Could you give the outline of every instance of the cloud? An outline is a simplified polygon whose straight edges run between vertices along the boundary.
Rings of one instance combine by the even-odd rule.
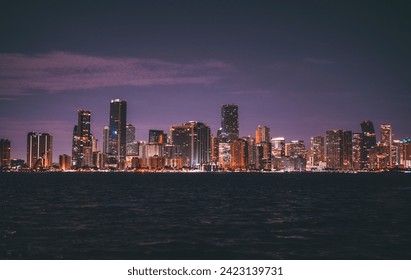
[[[14,54],[0,54],[0,95],[15,96],[37,91],[56,92],[66,90],[91,89],[107,87],[128,86],[178,85],[183,84],[210,84],[218,82],[232,67],[224,62],[212,60],[201,63],[177,63],[154,59],[128,58],[101,57],[61,52],[53,52],[48,54],[36,55]]]
[[[305,57],[304,62],[314,64],[325,65],[334,64],[337,62],[333,60],[332,60],[317,58],[306,58]]]

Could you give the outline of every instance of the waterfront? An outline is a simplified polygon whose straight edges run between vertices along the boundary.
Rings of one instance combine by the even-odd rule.
[[[152,173],[145,174],[121,173],[1,173],[0,178],[0,193],[2,214],[0,231],[1,241],[0,259],[410,259],[411,225],[409,214],[411,210],[410,174],[364,174],[294,173],[290,174],[256,173]]]

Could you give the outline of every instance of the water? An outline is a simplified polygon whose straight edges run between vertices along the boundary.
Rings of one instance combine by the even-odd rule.
[[[15,174],[0,172],[0,259],[411,259],[411,176],[407,174],[335,174],[207,173],[185,174],[73,173]]]

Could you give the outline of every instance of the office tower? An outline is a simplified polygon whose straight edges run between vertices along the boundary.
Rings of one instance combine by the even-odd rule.
[[[228,142],[230,143],[239,138],[239,131],[238,110],[238,106],[233,104],[224,104],[226,105],[222,105],[221,112],[221,128],[218,134],[218,136],[220,140],[220,142]]]
[[[129,156],[136,156],[139,154],[138,151],[138,143],[136,140],[136,132],[135,127],[131,124],[127,124],[126,127],[126,155]]]
[[[172,144],[176,146],[177,152],[183,159],[187,166],[193,168],[198,168],[206,164],[210,164],[211,154],[211,146],[210,142],[211,136],[210,128],[206,125],[204,123],[191,121],[191,122],[184,123],[180,126],[171,126],[171,138]]]
[[[91,119],[91,115],[90,111],[78,110],[78,122],[73,131],[73,140],[72,159],[74,167],[79,168],[85,166],[89,166],[88,164],[90,161],[90,157],[88,149],[92,147],[92,142],[91,127],[90,123]],[[85,157],[87,154],[87,158]]]
[[[390,124],[382,124],[380,127],[381,133],[381,137],[382,155],[385,159],[386,164],[387,166],[385,167],[391,167],[393,164],[392,146],[393,142],[392,136],[392,129]]]
[[[338,170],[341,169],[343,164],[342,159],[342,149],[343,149],[342,145],[343,131],[341,130],[334,130],[330,131],[326,131],[326,164],[327,168],[332,169]]]
[[[342,168],[347,170],[348,169],[352,169],[352,152],[353,147],[352,146],[352,142],[353,136],[352,131],[343,131],[342,138]]]
[[[218,168],[222,170],[226,170],[230,168],[231,162],[231,147],[230,143],[223,142],[219,142],[218,147]]]
[[[375,153],[376,141],[376,137],[374,127],[372,122],[368,120],[366,120],[360,123],[363,135],[362,137],[361,152],[361,160],[360,165],[361,169],[373,169],[375,165],[376,151]]]
[[[407,138],[402,140],[403,144],[402,158],[402,164],[404,168],[411,168],[411,139],[409,138]]]
[[[243,170],[248,169],[248,142],[244,139],[236,139],[231,144],[231,158],[230,165],[231,169],[236,170],[236,169]]]
[[[256,167],[256,154],[255,139],[249,135],[241,138],[247,141],[248,151],[248,164],[247,168],[251,169],[255,169]]]
[[[325,137],[321,136],[310,137],[310,162],[312,166],[319,166],[320,162],[324,162],[324,138]]]
[[[7,168],[11,166],[11,144],[10,140],[6,139],[0,139],[0,169]]]
[[[258,125],[256,132],[256,138],[255,136],[256,141],[256,145],[257,144],[265,142],[270,142],[270,128],[266,126]]]
[[[210,141],[211,147],[211,157],[210,159],[212,164],[216,165],[218,162],[218,145],[219,143],[218,138],[211,135],[211,143]]]
[[[190,142],[190,128],[186,126],[184,124],[182,125],[175,125],[170,128],[171,139],[171,143],[176,147],[176,157],[181,158],[182,164],[183,166],[187,167],[189,166],[190,152],[190,146],[189,148]]]
[[[167,144],[167,134],[165,134],[163,130],[149,130],[149,143]]]
[[[271,158],[272,150],[271,143],[269,142],[261,142],[257,144],[255,144],[255,149],[256,157],[255,155],[256,165],[256,169],[260,170],[263,169],[267,170],[271,170]]]
[[[290,143],[290,152],[289,152],[291,157],[300,157],[305,159],[306,157],[307,150],[306,149],[305,144],[303,140],[292,140]]]
[[[50,168],[52,165],[52,147],[53,149],[52,140],[52,136],[47,133],[43,133],[29,132],[27,136],[27,163],[28,167],[33,169]]]
[[[363,142],[363,133],[355,133],[353,134],[352,147],[352,155],[353,169],[356,170],[360,170],[361,168],[361,146]]]
[[[285,138],[283,137],[273,137],[272,139],[271,137],[272,151],[272,156],[278,158],[285,157]]]
[[[71,163],[72,159],[69,155],[65,154],[59,156],[59,165],[61,170],[70,170],[71,168]]]
[[[126,125],[127,105],[126,101],[122,101],[119,99],[114,99],[116,100],[111,100],[110,107],[109,131],[108,144],[108,153],[111,157],[116,159],[119,164],[119,167],[122,168],[126,160]]]
[[[108,152],[109,135],[109,126],[104,126],[103,131],[103,145],[102,150],[103,154],[107,154]]]

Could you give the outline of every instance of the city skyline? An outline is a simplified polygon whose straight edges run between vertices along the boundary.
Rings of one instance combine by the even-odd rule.
[[[149,130],[162,130],[168,133],[171,126],[190,121],[202,122],[209,125],[214,136],[220,127],[220,104],[235,104],[240,108],[239,119],[240,136],[254,135],[258,125],[269,127],[272,136],[284,136],[289,140],[304,140],[307,146],[311,136],[324,135],[327,130],[350,130],[354,133],[362,131],[358,124],[363,120],[371,120],[377,125],[391,123],[396,140],[409,137],[411,114],[409,109],[411,88],[408,67],[411,61],[409,52],[411,48],[409,4],[396,2],[387,4],[370,2],[355,3],[278,3],[262,1],[209,1],[196,3],[157,1],[149,2],[127,1],[121,6],[116,3],[105,3],[98,6],[72,1],[66,4],[26,3],[22,5],[7,3],[1,10],[0,49],[0,138],[11,139],[13,157],[25,158],[26,135],[30,131],[50,133],[54,137],[53,160],[60,154],[70,154],[74,124],[78,122],[75,112],[80,109],[92,111],[92,132],[100,142],[101,150],[103,126],[109,126],[106,101],[119,98],[128,102],[127,123],[134,124],[138,140],[145,140]]]

